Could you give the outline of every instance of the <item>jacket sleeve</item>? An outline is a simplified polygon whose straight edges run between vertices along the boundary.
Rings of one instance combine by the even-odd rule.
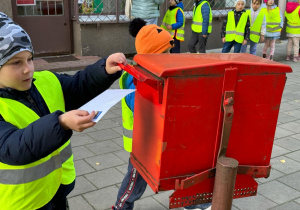
[[[183,26],[184,21],[184,17],[181,11],[182,10],[178,10],[176,16],[176,23],[174,24],[172,24],[172,29],[178,29]]]
[[[221,38],[224,38],[226,35],[226,27],[227,23],[228,15],[227,15],[223,22],[221,30]]]
[[[249,40],[250,34],[250,20],[249,16],[248,16],[245,28],[245,32],[244,37],[245,40]]]
[[[133,113],[134,111],[134,106],[135,96],[135,92],[131,93],[126,96],[125,95],[125,100],[127,105]],[[129,75],[126,82],[126,88],[129,89],[136,89],[136,88],[133,81],[133,76],[131,75]]]
[[[266,17],[264,16],[262,25],[261,30],[261,35],[265,36],[266,32]]]
[[[79,71],[73,76],[62,74],[56,74],[62,86],[65,102],[66,111],[77,109],[98,95],[106,90],[120,77],[122,72],[120,71],[116,73],[111,75],[107,74],[105,67],[106,65],[106,59],[101,59],[93,64],[87,67],[83,71]]]
[[[11,165],[23,165],[31,163],[36,161],[50,154],[64,144],[70,138],[72,134],[72,130],[65,130],[61,127],[59,123],[58,118],[62,113],[60,110],[42,117],[36,121],[30,124],[24,129],[19,129],[13,125],[5,121],[1,115],[0,116],[0,162]]]
[[[280,24],[281,28],[283,28],[284,21],[283,20],[283,14],[282,16],[281,12],[279,12],[280,14],[281,23]]]
[[[209,21],[210,10],[208,4],[209,3],[206,3],[202,5],[201,11],[203,19],[202,32],[203,35],[208,35],[208,31]]]

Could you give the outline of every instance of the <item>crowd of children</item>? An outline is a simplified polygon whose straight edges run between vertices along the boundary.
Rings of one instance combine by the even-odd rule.
[[[280,37],[284,22],[279,7],[275,4],[274,0],[251,0],[251,10],[245,10],[246,0],[235,0],[234,5],[234,9],[228,13],[222,25],[221,32],[221,37],[223,44],[222,53],[228,53],[234,46],[234,53],[246,53],[247,49],[247,45],[250,45],[250,54],[256,55],[256,50],[258,42],[264,42],[263,53],[262,57],[273,61],[275,50],[275,43]],[[198,53],[205,53],[207,40],[212,30],[212,11],[208,0],[195,0],[193,12],[193,17],[191,26],[192,34],[188,44],[188,48],[191,53],[197,53],[196,46],[199,43]],[[286,60],[292,60],[296,62],[300,61],[299,53],[300,27],[300,0],[290,0],[287,4],[285,15],[287,20],[286,31],[288,39],[287,52],[287,56]],[[161,27],[168,31],[172,36],[176,45],[171,51],[171,53],[180,53],[180,42],[184,42],[184,33],[185,19],[181,0],[169,0],[170,7],[164,17]],[[291,55],[291,49],[295,52]]]

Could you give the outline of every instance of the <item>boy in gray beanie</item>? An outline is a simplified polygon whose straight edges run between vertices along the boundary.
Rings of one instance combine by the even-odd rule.
[[[33,54],[33,49],[30,38],[26,32],[17,24],[11,20],[8,16],[3,13],[0,12],[0,67],[4,64],[15,55],[20,52],[25,51],[27,50]]]
[[[48,210],[61,210],[68,209],[67,195],[73,190],[76,176],[70,140],[73,130],[80,132],[95,125],[92,120],[95,116],[95,111],[90,113],[77,109],[110,87],[121,75],[121,69],[116,63],[127,64],[124,54],[120,53],[112,54],[106,59],[101,59],[94,64],[89,66],[84,71],[79,71],[73,76],[58,74],[48,71],[34,72],[33,55],[33,50],[29,36],[20,26],[12,21],[7,15],[0,13],[0,195],[0,208],[7,210],[31,209]]]

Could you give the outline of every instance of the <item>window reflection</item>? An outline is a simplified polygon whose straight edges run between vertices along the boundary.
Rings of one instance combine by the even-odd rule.
[[[63,0],[36,0],[36,5],[24,6],[17,6],[19,16],[59,16],[64,15],[64,13]]]

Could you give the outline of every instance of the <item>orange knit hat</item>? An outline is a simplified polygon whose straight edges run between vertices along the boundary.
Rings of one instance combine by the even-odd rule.
[[[136,50],[138,54],[159,54],[165,52],[168,48],[172,48],[173,46],[173,39],[169,32],[168,32],[162,28],[154,24],[150,24],[152,25],[147,25],[142,27],[138,33],[136,37],[135,44]]]

